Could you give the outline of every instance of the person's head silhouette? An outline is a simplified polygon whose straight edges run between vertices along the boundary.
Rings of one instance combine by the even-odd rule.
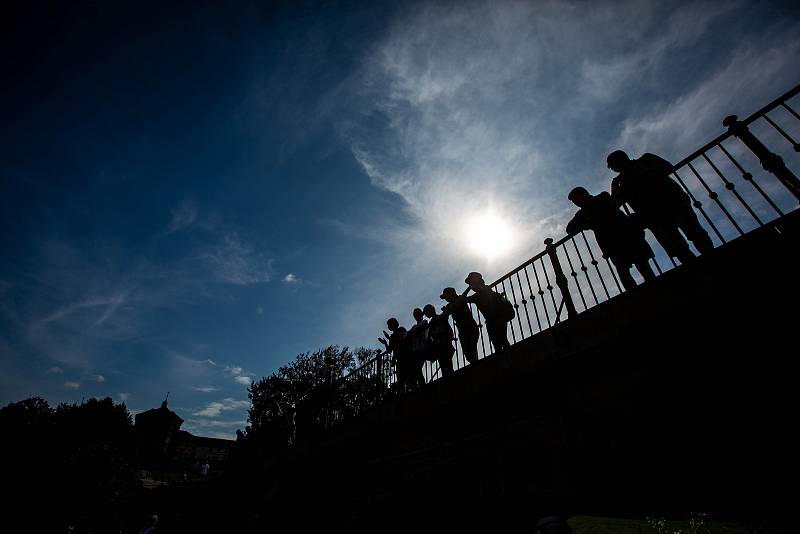
[[[477,287],[482,287],[486,285],[483,279],[481,274],[477,272],[470,272],[464,282],[471,287],[470,288],[474,289]]]
[[[387,320],[387,326],[389,330],[393,332],[397,330],[399,327],[399,321],[395,318],[393,317]]]
[[[423,312],[426,317],[431,318],[435,316],[436,316],[436,311],[435,307],[431,304],[426,304],[423,309]]]
[[[592,197],[585,188],[581,187],[576,187],[568,194],[568,199],[574,203],[578,207],[582,208],[586,206]]]
[[[615,172],[622,172],[628,167],[631,162],[630,158],[624,151],[620,150],[616,150],[607,156],[607,162],[608,168]]]
[[[424,315],[423,311],[419,308],[415,308],[412,313],[413,316],[416,321],[419,322],[423,319]]]
[[[446,287],[442,292],[440,298],[448,302],[448,303],[452,302],[458,298],[458,295],[455,289],[451,287]]]

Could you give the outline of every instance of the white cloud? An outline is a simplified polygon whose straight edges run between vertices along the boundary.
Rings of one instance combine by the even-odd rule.
[[[298,283],[301,281],[300,280],[296,275],[292,273],[288,273],[282,280],[282,282],[289,284]]]
[[[55,374],[59,374],[63,373],[63,369],[61,367],[55,366],[50,368],[49,368],[47,372],[50,373]]]
[[[224,411],[240,410],[242,409],[249,408],[250,404],[249,400],[235,400],[231,398],[225,398],[225,399],[208,403],[206,407],[198,411],[193,413],[193,415],[201,417],[217,417]]]
[[[120,392],[119,394],[118,392],[118,397],[121,402],[126,402],[130,397],[130,393],[126,392]]]
[[[252,373],[245,372],[243,368],[236,366],[230,366],[225,368],[225,371],[229,373],[233,378],[235,382],[242,385],[249,386],[252,381]]]
[[[196,386],[192,388],[192,389],[196,391],[207,393],[218,391],[220,388],[212,386],[206,386],[200,387]]]
[[[80,383],[72,381],[68,381],[63,383],[63,385],[64,389],[71,390],[76,390],[80,388]]]
[[[98,382],[96,383],[101,383],[105,382],[105,377],[102,375],[98,375],[100,374],[96,375],[95,375],[92,377],[94,381]]]

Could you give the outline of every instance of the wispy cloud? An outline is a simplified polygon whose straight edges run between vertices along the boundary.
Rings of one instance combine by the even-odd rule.
[[[92,378],[95,382],[100,383],[104,383],[105,381],[105,377],[102,375],[101,375],[97,374],[99,375],[94,375]]]
[[[81,387],[80,383],[73,381],[68,381],[63,383],[63,388],[67,390],[77,390]]]
[[[233,232],[223,236],[220,242],[207,252],[203,253],[201,257],[207,260],[216,279],[221,282],[237,285],[249,285],[269,282],[272,277],[274,259],[259,253],[241,239],[237,233]]]
[[[289,284],[296,284],[300,282],[300,280],[296,275],[292,273],[289,273],[283,277],[282,282]]]
[[[131,394],[128,392],[121,392],[117,394],[118,398],[121,402],[125,402],[129,399]]]
[[[166,231],[168,234],[177,232],[192,226],[198,218],[198,212],[196,204],[189,200],[185,200],[181,205],[172,212],[172,217]]]
[[[247,400],[235,400],[232,398],[225,398],[224,400],[209,402],[205,408],[193,413],[193,415],[201,417],[219,417],[223,411],[241,410],[249,407],[251,403]]]
[[[214,392],[219,390],[220,388],[212,386],[196,386],[192,388],[193,390],[205,393],[209,393]]]
[[[63,369],[61,367],[55,366],[48,369],[47,372],[53,374],[59,374],[63,373]]]
[[[358,304],[342,311],[341,329],[347,330],[357,317],[393,315],[423,302],[473,269],[482,270],[490,279],[542,249],[543,238],[560,236],[573,208],[566,200],[566,193],[576,185],[607,188],[611,179],[604,160],[611,146],[640,147],[672,157],[720,131],[719,122],[731,103],[718,95],[739,93],[742,101],[765,102],[787,88],[782,81],[796,76],[797,28],[783,28],[779,37],[767,26],[757,35],[722,40],[735,27],[742,32],[741,15],[752,7],[742,2],[492,2],[421,2],[398,16],[369,54],[350,89],[356,111],[340,127],[358,163],[374,185],[401,197],[408,217],[405,226],[381,228],[377,232],[391,247],[391,262],[377,257],[364,271],[381,273],[382,280],[370,277],[359,286]],[[509,253],[494,264],[484,264],[466,250],[464,234],[472,215],[489,209],[504,215],[516,237]]]

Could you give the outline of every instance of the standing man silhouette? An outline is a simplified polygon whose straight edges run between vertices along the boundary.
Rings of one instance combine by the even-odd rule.
[[[455,351],[452,342],[454,337],[454,333],[449,323],[447,315],[441,314],[437,314],[435,308],[432,304],[428,304],[423,307],[423,312],[429,321],[428,332],[428,349],[429,353],[428,358],[429,361],[438,361],[443,377],[449,376],[454,370],[452,357]]]
[[[611,195],[616,206],[628,203],[670,256],[677,257],[683,264],[695,257],[681,233],[681,230],[702,255],[714,249],[713,244],[706,230],[701,226],[693,209],[688,194],[669,176],[673,168],[671,164],[658,156],[648,153],[643,154],[640,158],[633,160],[623,150],[617,150],[607,156],[608,168],[619,174],[612,180]]]
[[[469,308],[466,297],[458,294],[454,288],[450,287],[444,289],[440,297],[449,303],[441,309],[445,316],[452,315],[458,330],[458,336],[461,347],[466,360],[470,363],[475,363],[478,359],[478,352],[479,330],[478,326]]]
[[[397,379],[401,388],[407,389],[412,383],[414,379],[414,363],[411,359],[410,342],[408,338],[406,329],[399,325],[399,321],[393,317],[387,320],[387,326],[391,334],[383,333],[385,337],[378,340],[384,345],[387,353],[391,353],[391,363],[395,366]]]
[[[464,281],[475,293],[467,298],[467,302],[476,304],[480,312],[484,316],[488,337],[496,353],[503,351],[511,346],[507,338],[507,325],[509,320],[504,312],[503,297],[491,289],[484,281],[481,274],[477,272],[471,272]]]
[[[424,365],[427,360],[428,338],[428,323],[424,316],[423,311],[419,308],[415,308],[412,313],[416,323],[412,326],[408,332],[410,342],[412,374],[412,381],[421,386],[425,384],[425,378],[422,370]]]

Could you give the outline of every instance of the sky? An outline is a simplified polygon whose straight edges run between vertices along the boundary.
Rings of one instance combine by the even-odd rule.
[[[559,238],[574,209],[565,196],[577,184],[599,193],[611,184],[604,156],[618,147],[636,155],[648,150],[675,162],[723,131],[721,119],[732,112],[744,117],[800,82],[800,5],[795,2],[460,1],[454,2],[81,2],[4,4],[0,18],[0,219],[0,406],[37,394],[55,403],[109,395],[136,413],[159,405],[169,391],[170,407],[186,420],[182,428],[199,435],[229,437],[247,424],[247,386],[304,352],[331,345],[374,347],[388,316],[410,324],[412,308],[433,302],[445,286],[463,288],[464,275],[476,269],[492,280],[541,250],[544,237]],[[508,234],[497,237],[494,257],[469,240],[468,231],[488,217],[501,220]]]

